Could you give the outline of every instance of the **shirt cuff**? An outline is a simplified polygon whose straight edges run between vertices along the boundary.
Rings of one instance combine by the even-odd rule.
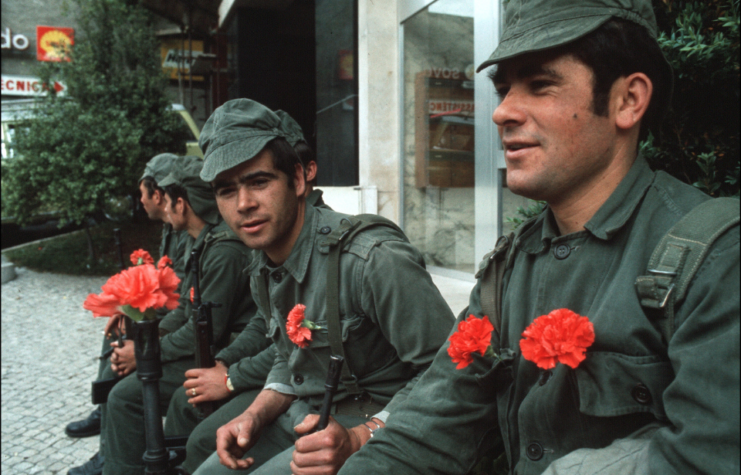
[[[264,386],[264,389],[271,390],[287,395],[297,396],[297,394],[292,386],[284,384],[278,383],[271,383]]]
[[[385,424],[387,419],[390,414],[389,412],[384,410],[378,413],[371,417],[374,418],[378,419],[381,421]]]

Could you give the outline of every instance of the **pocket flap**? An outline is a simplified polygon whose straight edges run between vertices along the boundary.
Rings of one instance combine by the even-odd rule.
[[[631,356],[610,352],[593,352],[587,354],[587,357],[575,371],[578,386],[581,412],[590,416],[607,417],[643,412],[652,412],[658,419],[666,420],[663,402],[663,393],[674,378],[674,373],[670,363],[658,356]]]

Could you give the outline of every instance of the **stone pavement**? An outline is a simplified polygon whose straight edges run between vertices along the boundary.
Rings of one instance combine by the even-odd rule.
[[[94,319],[91,313],[82,308],[82,303],[89,293],[99,293],[106,277],[79,277],[35,272],[18,267],[16,279],[2,285],[1,372],[2,382],[0,389],[2,404],[0,416],[2,441],[0,469],[3,475],[66,474],[69,469],[87,461],[98,449],[99,436],[73,440],[65,435],[64,428],[68,422],[85,418],[94,407],[90,401],[90,383],[97,375],[97,362],[93,358],[99,354],[106,319]],[[464,308],[473,284],[439,276],[432,277],[456,315]]]
[[[91,403],[90,384],[96,376],[97,362],[92,359],[99,354],[105,319],[94,319],[91,313],[82,309],[82,303],[89,292],[98,293],[106,277],[78,277],[33,272],[19,267],[17,279],[2,285],[1,342],[1,450],[0,471],[5,475],[66,474],[69,469],[85,462],[97,451],[99,436],[81,439],[72,439],[63,434],[66,423],[86,417],[94,407]]]

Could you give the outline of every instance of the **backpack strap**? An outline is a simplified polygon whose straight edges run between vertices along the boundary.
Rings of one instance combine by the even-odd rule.
[[[496,330],[492,333],[492,345],[495,349],[499,349],[499,338],[501,327],[501,313],[503,278],[506,268],[511,266],[514,256],[514,247],[515,233],[511,233],[503,235],[498,239],[494,249],[483,258],[484,266],[476,276],[481,279],[480,292],[480,302],[482,311],[489,319]]]
[[[350,363],[346,356],[342,340],[342,333],[340,321],[339,296],[340,279],[340,255],[343,247],[362,231],[375,226],[387,226],[402,232],[398,226],[389,220],[377,215],[363,214],[343,219],[338,227],[328,234],[323,244],[329,245],[326,287],[326,311],[328,330],[328,340],[333,353],[343,357],[345,364],[342,365],[341,380],[349,393],[353,395],[363,393],[362,389],[358,386],[357,378],[352,372]]]
[[[674,332],[674,306],[684,298],[690,282],[701,265],[713,243],[726,231],[739,223],[739,200],[732,198],[718,198],[706,201],[695,207],[674,225],[661,240],[652,253],[647,269],[648,274],[637,277],[635,285],[642,307],[662,312],[661,330],[667,346]]]

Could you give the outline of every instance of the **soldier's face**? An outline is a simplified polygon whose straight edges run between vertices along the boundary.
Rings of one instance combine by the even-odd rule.
[[[187,222],[184,209],[185,207],[184,201],[180,197],[175,203],[169,195],[165,194],[164,203],[165,201],[165,213],[167,221],[171,224],[174,230],[179,231],[185,230],[187,227]]]
[[[615,157],[617,132],[614,123],[614,101],[610,100],[610,109],[607,117],[596,116],[592,111],[593,74],[591,69],[570,55],[555,56],[547,53],[534,53],[502,62],[493,78],[495,87],[502,100],[493,114],[504,148],[508,187],[515,193],[533,199],[544,200],[554,205],[585,194],[591,187],[599,186],[600,178],[610,166]]]
[[[148,196],[148,190],[142,181],[139,185],[141,196],[140,200],[146,213],[147,213],[149,219],[154,220],[166,220],[166,215],[164,211],[164,201],[162,195],[159,191],[155,191],[151,196]]]
[[[304,201],[298,198],[303,196],[305,189],[302,169],[298,165],[292,178],[294,187],[290,187],[286,175],[273,167],[272,157],[270,151],[264,150],[255,157],[233,168],[218,174],[213,184],[217,203],[220,213],[230,227],[248,247],[265,251],[269,258],[276,264],[283,263],[288,256],[300,232],[303,222]]]

